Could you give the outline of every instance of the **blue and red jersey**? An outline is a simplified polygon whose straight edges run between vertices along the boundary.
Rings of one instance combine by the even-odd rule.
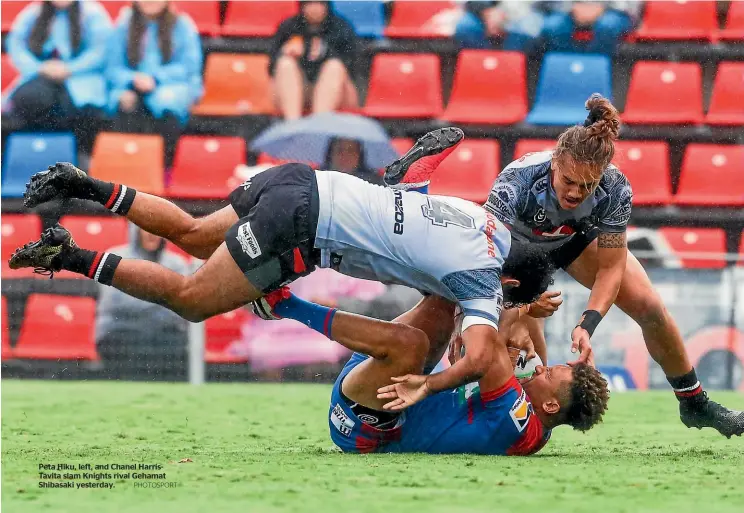
[[[329,416],[331,436],[335,444],[345,452],[430,453],[435,454],[462,453],[492,455],[530,455],[540,450],[549,440],[550,430],[545,429],[535,413],[529,398],[514,376],[497,390],[481,392],[477,383],[469,384],[454,390],[433,395],[404,411],[395,429],[381,431],[364,424],[344,401],[338,390],[343,377],[368,357],[360,354],[354,354],[343,370],[336,382],[332,395]]]

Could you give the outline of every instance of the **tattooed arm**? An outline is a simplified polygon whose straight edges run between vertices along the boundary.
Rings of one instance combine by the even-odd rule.
[[[627,248],[626,227],[629,220],[632,204],[632,191],[626,178],[615,169],[602,178],[607,180],[607,190],[609,198],[599,214],[598,227],[600,231],[597,242],[597,267],[595,277],[586,311],[572,332],[572,350],[582,351],[578,361],[593,363],[591,345],[589,341],[591,333],[599,321],[608,311],[617,297],[626,267],[627,257]]]
[[[598,237],[597,262],[597,273],[586,310],[595,310],[604,316],[614,302],[618,293],[626,265],[627,255],[626,232],[614,233],[601,232]]]

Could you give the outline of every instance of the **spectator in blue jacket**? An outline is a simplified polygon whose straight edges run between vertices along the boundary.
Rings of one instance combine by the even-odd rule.
[[[111,24],[108,14],[98,2],[88,1],[55,0],[33,3],[26,7],[17,17],[7,38],[7,47],[11,58],[20,75],[20,79],[16,88],[8,94],[8,110],[28,128],[69,128],[75,125],[87,125],[81,122],[80,117],[91,115],[105,106],[106,86],[104,74],[107,38],[110,31]]]
[[[583,50],[590,53],[614,54],[618,44],[626,34],[633,30],[642,8],[642,2],[630,0],[606,1],[574,1],[548,2],[550,13],[546,16],[543,32],[547,45],[548,50],[569,52]],[[592,31],[592,37],[586,45],[577,44],[573,38],[573,34],[576,29],[586,29]]]
[[[176,12],[167,1],[134,1],[131,8],[122,10],[110,41],[107,75],[111,89],[108,98],[108,111],[118,116],[117,130],[126,131],[155,131],[163,134],[166,140],[167,161],[171,161],[173,149],[183,127],[188,120],[190,108],[199,100],[203,93],[202,69],[203,55],[198,31],[190,17]]]

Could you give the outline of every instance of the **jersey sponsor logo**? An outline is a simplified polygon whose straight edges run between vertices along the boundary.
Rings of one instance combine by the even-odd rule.
[[[252,183],[252,179],[248,178],[250,179],[248,179],[239,185],[239,187],[242,187],[244,192],[245,191],[247,190],[251,187]]]
[[[251,229],[250,222],[245,222],[238,228],[236,237],[243,251],[252,258],[256,258],[262,254],[261,249],[254,234]]]
[[[496,250],[495,245],[493,239],[494,233],[497,229],[496,221],[493,215],[487,213],[486,215],[487,219],[485,229],[488,256],[492,258],[496,258]]]
[[[530,417],[533,413],[532,405],[528,400],[525,391],[522,390],[521,394],[510,409],[510,416],[518,431],[521,432],[528,426]]]
[[[542,230],[539,228],[533,228],[533,234],[544,237],[565,237],[575,233],[575,229],[567,225],[562,225],[556,228],[552,228],[552,226],[550,230]]]
[[[394,233],[399,235],[403,234],[404,226],[403,227],[404,219],[404,214],[402,196],[402,192],[398,190],[394,191],[395,205],[395,214],[394,218],[395,222],[394,227]]]
[[[336,427],[339,432],[345,436],[350,437],[353,428],[356,423],[348,417],[341,406],[337,403],[332,411],[331,420],[332,424]]]

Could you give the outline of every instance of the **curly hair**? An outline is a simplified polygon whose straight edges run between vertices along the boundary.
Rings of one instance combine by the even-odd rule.
[[[619,138],[620,120],[618,111],[609,100],[594,92],[586,102],[585,106],[589,114],[583,126],[577,125],[566,129],[559,137],[553,156],[559,158],[564,155],[568,155],[574,162],[590,166],[597,172],[602,172],[611,163],[615,150],[614,141]]]
[[[596,368],[586,364],[578,364],[572,367],[572,381],[565,394],[568,396],[569,405],[562,419],[564,424],[571,425],[575,430],[586,431],[602,420],[603,415],[607,409],[608,401],[610,395],[607,382]]]
[[[522,243],[512,238],[510,250],[502,269],[502,275],[520,281],[519,286],[504,290],[504,308],[510,308],[534,302],[554,282],[553,275],[555,268],[547,253],[534,244]]]

